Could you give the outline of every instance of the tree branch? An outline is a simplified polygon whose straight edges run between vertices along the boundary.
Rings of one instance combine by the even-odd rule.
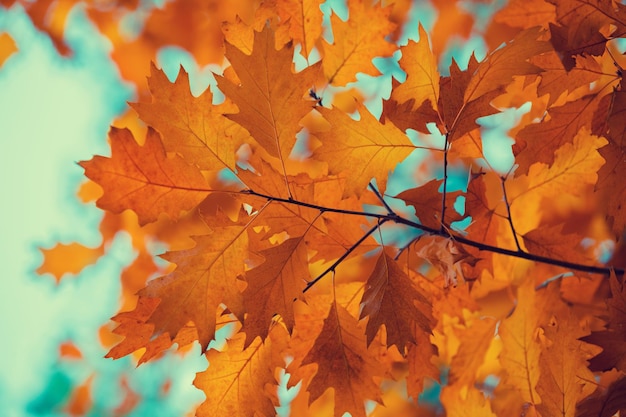
[[[323,206],[306,202],[275,197],[249,190],[239,191],[243,194],[252,195],[274,201],[306,207],[324,212],[331,212],[349,215],[369,217],[377,219],[379,223],[371,229],[325,272],[307,285],[304,291],[308,289],[324,275],[333,269],[372,233],[385,222],[391,221],[435,235],[451,238],[458,242],[481,250],[556,266],[583,272],[607,275],[613,270],[618,274],[624,274],[624,268],[617,268],[585,265],[546,257],[530,253],[507,249],[475,241],[456,234],[452,234],[445,228],[435,229],[405,218],[395,214],[382,214],[363,211],[346,210]]]

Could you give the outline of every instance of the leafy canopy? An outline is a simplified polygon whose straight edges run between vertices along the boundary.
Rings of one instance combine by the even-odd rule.
[[[117,341],[107,356],[115,359],[138,351],[139,363],[156,359],[175,343],[181,349],[197,340],[210,365],[193,382],[208,398],[196,411],[196,416],[272,416],[285,401],[277,396],[281,371],[292,389],[291,415],[413,415],[417,413],[467,415],[610,416],[626,407],[623,392],[626,376],[625,289],[623,285],[626,179],[626,130],[623,56],[617,40],[626,34],[626,7],[610,0],[512,0],[496,12],[486,30],[454,2],[432,1],[440,15],[431,32],[409,24],[410,1],[347,0],[347,19],[328,9],[330,34],[324,34],[321,0],[225,1],[176,0],[150,11],[139,37],[130,41],[123,37],[114,13],[134,13],[137,1],[117,1],[108,9],[87,1],[86,12],[113,44],[112,56],[126,79],[135,83],[139,98],[121,126],[110,128],[111,155],[80,162],[88,179],[79,195],[104,210],[101,248],[62,244],[46,251],[39,273],[74,273],[106,253],[106,245],[119,230],[130,232],[139,257],[125,270],[123,308],[115,317]],[[151,61],[164,45],[178,45],[193,54],[200,65],[212,63],[225,67],[211,88],[194,97],[184,68],[173,82]],[[510,131],[514,163],[508,170],[489,157],[482,119],[525,104],[529,110]],[[355,80],[381,75],[373,58],[396,59],[399,67],[380,114],[363,104],[377,102]],[[63,9],[46,9],[51,2],[23,2],[33,21],[50,35],[61,53],[70,53],[58,31]],[[467,38],[473,29],[483,34],[488,50],[484,58],[441,64],[455,37]],[[423,390],[448,374],[437,406],[418,400]],[[167,245],[167,268],[156,266],[148,247],[155,238]],[[223,347],[212,344],[221,328],[230,329]],[[399,46],[403,32],[412,39]]]

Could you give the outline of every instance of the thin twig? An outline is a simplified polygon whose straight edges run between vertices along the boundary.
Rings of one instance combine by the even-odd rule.
[[[435,229],[397,215],[382,214],[369,212],[339,209],[300,201],[270,196],[250,190],[244,190],[239,193],[257,196],[266,199],[310,208],[326,212],[331,212],[349,215],[361,216],[375,218],[379,221],[379,225],[388,221],[392,221],[398,224],[402,224],[428,233],[453,239],[457,242],[482,250],[528,260],[584,272],[607,275],[613,270],[618,274],[624,274],[624,268],[602,267],[579,264],[546,257],[516,250],[507,249],[475,241],[456,234],[451,235],[446,229]],[[352,252],[367,236],[375,231],[375,228],[369,231],[367,235],[361,238],[351,249]],[[341,260],[345,259],[346,254]]]
[[[356,242],[339,258],[329,267],[319,275],[313,280],[307,283],[306,287],[301,291],[304,293],[306,292],[327,274],[332,271],[334,272],[337,266],[359,246],[366,239],[373,233],[383,224],[390,219],[385,219],[383,218],[378,221],[376,225],[369,230]]]
[[[379,200],[384,206],[389,214],[393,216],[397,215],[391,208],[384,199],[383,197],[374,185],[370,182],[369,185],[370,188],[375,194]]]
[[[516,246],[519,252],[525,252],[521,248],[514,225],[512,219],[509,201],[507,195],[505,183],[505,177],[500,177],[503,195],[503,196],[507,211],[507,217],[510,228],[513,235]]]

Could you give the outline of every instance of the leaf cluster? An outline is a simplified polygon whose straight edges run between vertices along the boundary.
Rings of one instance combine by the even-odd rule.
[[[155,359],[175,344],[181,349],[197,340],[210,365],[193,382],[208,395],[197,416],[271,416],[283,404],[277,393],[281,372],[288,373],[287,386],[298,392],[290,403],[292,415],[367,416],[366,401],[378,403],[371,415],[436,414],[438,409],[417,401],[424,388],[448,375],[439,400],[447,415],[609,416],[624,408],[624,291],[622,281],[624,258],[626,152],[622,55],[617,40],[626,34],[626,7],[608,0],[512,0],[496,13],[484,36],[489,49],[482,60],[471,54],[466,65],[453,60],[446,68],[440,63],[448,44],[456,36],[467,36],[476,25],[472,16],[437,0],[432,4],[442,12],[430,35],[420,24],[408,43],[397,47],[412,2],[348,0],[346,20],[330,12],[331,40],[322,33],[323,14],[320,0],[279,0],[236,4],[218,1],[203,15],[204,1],[175,1],[151,12],[141,35],[131,43],[115,38],[113,55],[126,78],[136,80],[140,97],[126,126],[110,128],[111,155],[81,162],[88,180],[80,195],[105,211],[102,247],[61,246],[48,252],[40,272],[64,273],[54,260],[74,250],[87,265],[105,252],[106,243],[121,229],[130,233],[139,257],[124,271],[124,306],[114,319],[119,340],[106,356],[117,358],[139,351],[139,363]],[[191,94],[189,74],[182,68],[173,83],[153,63],[147,82],[131,74],[131,51],[144,50],[141,60],[169,42],[187,48],[200,64],[224,64],[224,71],[215,74],[216,85],[198,95]],[[488,153],[480,120],[526,104],[530,109],[510,131],[514,164],[504,170]],[[366,105],[357,74],[380,76],[373,59],[398,56],[403,80],[394,79],[378,117]],[[153,238],[167,244],[166,267],[157,266],[148,248]],[[102,27],[114,17],[90,4],[88,12]],[[168,23],[188,25],[190,38],[168,30]],[[137,8],[137,3],[119,1],[116,7]],[[454,175],[463,177],[465,186],[454,186]],[[227,333],[223,347],[214,342]]]

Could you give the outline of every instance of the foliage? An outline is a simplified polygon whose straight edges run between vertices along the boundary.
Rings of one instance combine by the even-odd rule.
[[[442,381],[440,400],[446,415],[609,416],[625,408],[623,391],[626,378],[624,318],[626,290],[623,286],[626,178],[626,103],[619,38],[626,34],[626,7],[610,0],[512,0],[498,11],[486,28],[452,2],[433,1],[440,15],[431,32],[408,22],[409,1],[347,1],[347,20],[331,12],[332,41],[323,34],[321,0],[227,1],[171,1],[159,10],[131,0],[114,2],[105,8],[98,2],[84,2],[86,13],[113,44],[112,56],[124,77],[136,84],[139,97],[123,124],[110,130],[111,155],[80,162],[88,178],[79,195],[104,210],[101,249],[67,244],[48,251],[39,272],[62,276],[98,259],[116,232],[128,231],[139,256],[122,275],[124,301],[114,333],[120,337],[107,356],[115,359],[138,351],[139,363],[156,359],[174,344],[181,348],[198,341],[210,364],[193,383],[208,395],[196,415],[271,416],[283,402],[277,393],[281,374],[286,371],[292,392],[291,415],[405,415],[442,413],[442,409],[417,401],[426,386]],[[144,69],[164,45],[178,45],[194,55],[198,63],[224,65],[215,89],[192,96],[187,73],[182,69],[173,83],[153,64],[146,85]],[[510,131],[515,166],[503,170],[484,154],[482,119],[530,103],[529,110]],[[357,74],[380,75],[373,58],[395,56],[406,76],[394,81],[379,117],[366,107]],[[61,36],[63,16],[76,1],[22,3],[37,26],[49,33],[60,53],[70,53]],[[447,69],[441,63],[455,37],[466,38],[474,30],[484,37],[488,50],[481,60],[473,53],[466,64],[453,59]],[[150,9],[140,35],[131,41],[123,37],[119,15]],[[155,239],[168,245],[165,268],[151,257],[148,247]],[[229,334],[223,347],[212,343],[221,328]],[[453,176],[465,175],[467,186],[453,188]],[[75,253],[65,272],[57,262]],[[397,47],[404,31],[416,39]]]

